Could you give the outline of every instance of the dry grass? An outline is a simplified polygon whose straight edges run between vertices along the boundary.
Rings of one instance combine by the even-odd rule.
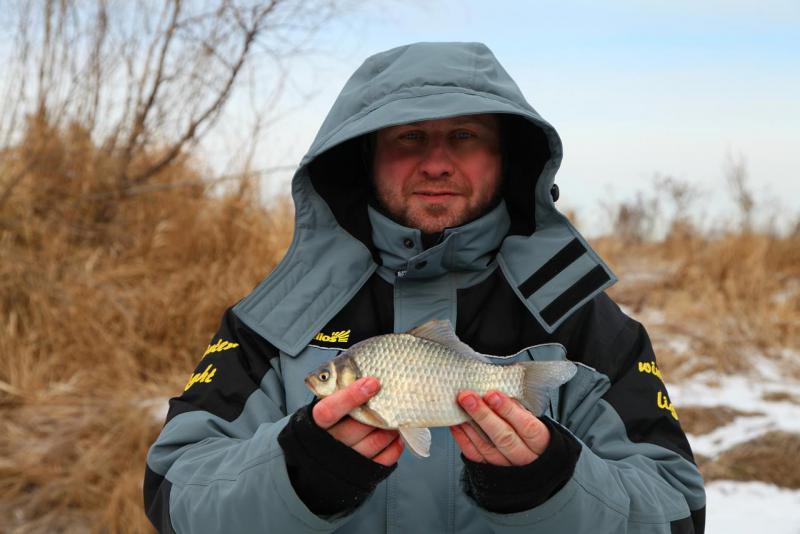
[[[782,391],[775,391],[773,392],[767,392],[762,395],[762,399],[769,402],[786,402],[800,405],[800,396],[794,395],[790,393]]]
[[[800,489],[800,470],[796,469],[796,460],[800,452],[800,435],[779,431],[765,433],[758,438],[731,448],[712,461],[708,460],[698,464],[706,482],[720,479],[745,481],[756,480],[774,484],[785,488]]]
[[[681,407],[680,414],[680,424],[684,431],[691,434],[700,435],[711,432],[717,428],[727,425],[736,418],[742,416],[753,416],[764,415],[758,412],[747,412],[741,411],[725,406],[702,407],[694,406]]]
[[[21,148],[7,152],[0,161],[0,176],[18,171],[26,174],[0,211],[0,343],[5,348],[0,373],[0,512],[10,532],[63,532],[92,530],[99,532],[150,532],[142,510],[141,488],[145,454],[163,424],[152,410],[179,391],[217,326],[224,309],[246,294],[278,262],[291,237],[292,220],[290,204],[283,200],[267,210],[260,206],[257,192],[246,179],[224,195],[211,195],[192,162],[183,159],[149,182],[157,191],[144,194],[119,194],[107,179],[115,162],[96,149],[79,127],[61,133],[34,124]]]
[[[141,488],[146,450],[161,428],[163,415],[156,413],[168,397],[178,393],[214,331],[223,310],[247,293],[277,262],[291,239],[291,207],[286,199],[264,209],[257,191],[246,178],[223,194],[211,194],[197,163],[187,157],[174,163],[148,183],[148,193],[122,192],[111,179],[119,162],[96,147],[81,127],[59,132],[33,122],[22,144],[0,155],[0,343],[4,348],[0,371],[0,519],[7,532],[151,532],[143,513]],[[595,244],[623,278],[613,296],[635,311],[663,310],[664,322],[650,326],[663,367],[687,374],[711,367],[730,372],[747,368],[749,354],[757,352],[781,360],[783,347],[800,347],[800,238],[740,233],[712,239],[677,231],[662,243],[600,240]],[[719,459],[714,470],[752,460],[756,464],[779,448],[797,453],[795,438],[772,434],[768,439]],[[675,335],[688,339],[693,353],[706,356],[693,359],[667,343]],[[2,189],[14,176],[23,177],[4,202]],[[760,476],[748,467],[740,476]],[[647,277],[627,276],[645,272]]]
[[[708,238],[697,232],[679,231],[671,234],[662,242],[625,243],[608,238],[598,240],[595,245],[620,276],[621,282],[610,292],[614,298],[640,316],[658,310],[658,319],[647,322],[657,353],[673,380],[708,369],[725,373],[747,372],[760,361],[756,356],[765,356],[784,368],[787,375],[800,376],[800,361],[787,348],[800,346],[800,233],[783,236],[767,233],[738,232]]]

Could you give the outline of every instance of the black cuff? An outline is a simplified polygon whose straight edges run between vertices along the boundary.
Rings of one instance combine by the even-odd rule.
[[[386,467],[370,460],[336,439],[316,424],[311,414],[313,403],[296,412],[278,436],[278,442],[283,450],[288,473],[294,490],[309,509],[318,516],[328,516],[353,510],[365,500],[378,484],[394,470],[396,466]]]
[[[482,508],[494,513],[517,513],[539,506],[561,489],[572,476],[582,447],[575,437],[562,427],[544,416],[541,420],[550,430],[550,442],[541,456],[526,466],[499,466],[473,462],[462,456],[465,466],[465,477],[466,493],[474,499]]]

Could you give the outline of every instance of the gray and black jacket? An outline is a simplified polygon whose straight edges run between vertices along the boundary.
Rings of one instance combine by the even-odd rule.
[[[553,203],[553,181],[562,157],[557,132],[534,111],[488,49],[482,44],[419,43],[371,56],[348,81],[292,181],[297,221],[292,245],[280,265],[249,295],[225,313],[221,327],[181,395],[172,399],[164,428],[148,454],[144,492],[146,513],[161,532],[487,532],[566,533],[631,532],[702,533],[705,505],[703,483],[669,397],[645,329],[619,310],[603,291],[615,281],[613,274]],[[339,444],[314,426],[307,414],[313,396],[302,381],[306,374],[352,344],[373,335],[405,331],[430,319],[449,319],[463,341],[485,354],[518,354],[511,361],[549,357],[523,348],[554,341],[565,345],[568,358],[580,364],[577,376],[553,395],[545,419],[553,437],[547,451],[529,467],[494,468],[467,463],[446,429],[434,429],[430,458],[422,460],[404,453],[395,468],[384,469]],[[432,242],[416,230],[401,226],[370,205],[372,193],[364,167],[363,136],[386,126],[474,113],[501,113],[504,145],[504,199],[488,214],[459,228],[447,229]]]

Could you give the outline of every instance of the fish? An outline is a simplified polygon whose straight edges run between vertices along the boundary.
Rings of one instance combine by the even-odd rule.
[[[536,416],[541,415],[546,407],[550,392],[570,380],[577,372],[577,365],[569,361],[529,361],[510,364],[493,363],[512,356],[495,356],[478,353],[457,337],[448,320],[431,320],[406,332],[375,336],[356,343],[333,359],[321,365],[306,376],[305,383],[317,397],[324,398],[366,376],[376,377],[382,386],[379,392],[364,405],[348,414],[357,421],[383,429],[397,429],[409,449],[420,458],[430,457],[431,427],[450,426],[468,422],[480,430],[471,418],[457,403],[457,393],[468,389],[482,395],[491,390],[500,391],[517,400]],[[561,344],[547,343],[526,349],[536,351],[557,350],[564,358],[566,351]]]

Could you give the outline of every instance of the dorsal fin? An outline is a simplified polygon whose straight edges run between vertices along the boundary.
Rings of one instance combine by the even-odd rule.
[[[406,332],[408,334],[441,344],[457,352],[463,356],[486,362],[490,361],[489,356],[477,352],[459,339],[455,333],[449,320],[430,320]]]

